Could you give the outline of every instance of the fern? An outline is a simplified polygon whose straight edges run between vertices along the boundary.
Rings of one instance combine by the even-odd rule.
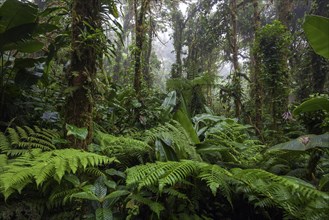
[[[193,176],[197,174],[199,168],[197,162],[188,160],[182,160],[184,161],[176,162],[172,161],[164,162],[149,163],[145,165],[141,165],[137,166],[127,169],[127,178],[126,182],[128,186],[136,186],[140,189],[149,186],[157,184],[159,186],[159,190],[161,193],[166,185],[172,186],[177,183],[185,180],[189,176]]]
[[[206,182],[213,194],[216,195],[219,188],[221,193],[229,202],[234,207],[233,193],[237,194],[242,193],[248,200],[252,204],[263,209],[278,207],[283,210],[286,218],[303,219],[328,219],[329,215],[329,211],[327,206],[329,203],[329,194],[317,190],[311,185],[297,178],[277,176],[263,170],[255,169],[248,169],[244,170],[236,168],[228,171],[216,165],[210,165],[206,163],[198,162],[187,160],[183,160],[179,162],[173,161],[150,163],[143,165],[137,166],[127,169],[127,177],[126,182],[129,187],[137,187],[138,191],[144,188],[150,189],[154,186],[158,186],[158,192],[164,192],[168,189],[176,189],[178,183],[182,183],[192,179],[200,179]]]
[[[38,148],[44,151],[49,151],[57,148],[56,147],[53,142],[59,137],[58,133],[52,130],[42,129],[36,126],[33,128],[26,126],[22,127],[8,128],[5,133],[0,132],[0,152],[9,155],[7,156],[15,157],[29,152],[29,150]]]
[[[151,160],[151,155],[153,155],[153,149],[146,143],[141,141],[126,137],[118,137],[98,131],[97,131],[94,138],[97,145],[92,145],[90,149],[95,152],[110,156],[115,156],[122,163],[129,167],[132,164],[134,164],[133,160],[136,159],[140,163],[144,163],[144,158],[148,157],[149,160]]]
[[[2,193],[7,197],[16,190],[19,192],[28,184],[34,182],[39,186],[51,178],[59,182],[66,173],[76,173],[78,169],[84,170],[88,167],[92,167],[115,162],[116,159],[74,149],[66,149],[43,152],[39,149],[35,149],[17,158],[7,165],[4,173],[0,174],[0,184]]]
[[[156,213],[158,218],[160,218],[160,212],[164,210],[165,210],[165,208],[162,204],[151,200],[151,199],[143,197],[144,196],[138,195],[133,195],[129,197],[134,201],[134,200],[138,202],[146,205],[155,213]]]
[[[173,120],[169,123],[165,123],[164,125],[160,125],[145,132],[144,141],[155,147],[157,155],[157,159],[162,161],[171,160],[189,159],[196,160],[201,160],[201,159],[197,152],[193,142],[190,137],[182,126],[178,122]],[[167,152],[171,152],[171,154]]]
[[[216,195],[218,187],[221,191],[225,198],[232,204],[231,199],[231,190],[229,184],[230,178],[232,175],[230,172],[216,165],[206,165],[208,166],[203,166],[199,175],[198,178],[202,178],[200,179],[206,182],[208,186],[211,190],[214,196],[215,195]]]
[[[285,212],[286,217],[298,219],[325,219],[329,217],[329,211],[327,206],[329,203],[329,194],[317,190],[312,186],[299,179],[295,178],[281,177],[267,172],[263,170],[253,169],[242,170],[240,169],[232,169],[233,177],[241,183],[243,183],[240,189],[244,187],[245,195],[249,196],[249,200],[257,206],[274,206],[281,207]],[[256,195],[257,199],[252,198]]]

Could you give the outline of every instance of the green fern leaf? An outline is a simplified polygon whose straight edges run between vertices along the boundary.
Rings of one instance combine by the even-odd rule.
[[[79,169],[84,169],[87,167],[92,167],[95,165],[109,164],[117,161],[116,159],[74,149],[66,149],[43,152],[40,150],[34,149],[29,153],[15,159],[15,161],[5,166],[5,172],[0,174],[0,183],[3,187],[2,193],[5,193],[13,189],[20,190],[24,188],[28,184],[35,181],[38,186],[42,184],[49,179],[53,178],[59,182],[66,173],[74,173]],[[77,162],[73,167],[68,165],[73,161]],[[94,162],[92,165],[88,159],[91,158]]]
[[[215,194],[216,196],[217,190],[219,187],[223,194],[231,203],[231,195],[230,197],[231,192],[229,184],[228,177],[232,177],[232,174],[226,170],[216,165],[210,165],[202,167],[199,177],[202,180],[206,181],[208,186],[211,190],[214,196]]]

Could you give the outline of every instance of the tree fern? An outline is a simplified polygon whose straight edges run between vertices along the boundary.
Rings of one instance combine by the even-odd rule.
[[[12,157],[18,156],[28,152],[30,149],[34,149],[36,148],[44,150],[42,151],[47,151],[52,150],[57,148],[54,144],[54,140],[59,138],[58,132],[52,130],[42,129],[36,126],[33,128],[26,126],[23,127],[8,128],[5,133],[0,132],[0,152],[8,155]]]
[[[39,186],[49,179],[52,178],[59,182],[66,173],[76,173],[78,169],[83,170],[87,168],[115,162],[116,159],[74,149],[66,149],[43,152],[39,149],[35,149],[17,158],[4,167],[5,171],[4,173],[0,174],[0,184],[2,193],[7,197],[15,190],[19,192],[28,184],[34,182]]]

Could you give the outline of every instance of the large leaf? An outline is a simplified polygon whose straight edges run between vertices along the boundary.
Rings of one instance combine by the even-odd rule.
[[[163,109],[171,111],[175,106],[177,101],[176,100],[176,91],[172,91],[168,93],[167,96],[163,102],[161,106]]]
[[[28,23],[18,26],[14,27],[2,33],[0,33],[0,51],[14,50],[18,46],[16,45],[22,42],[22,41],[31,39],[32,35],[32,34],[35,30],[38,24],[34,23]]]
[[[327,98],[321,97],[314,97],[304,102],[297,107],[293,112],[294,115],[297,115],[301,113],[307,112],[311,112],[319,110],[324,110],[328,112],[329,112],[329,101]]]
[[[329,19],[324,17],[312,15],[307,15],[309,16],[306,16],[303,28],[308,39],[310,44],[316,53],[328,59],[329,59]]]
[[[305,135],[293,140],[283,143],[274,146],[269,149],[271,150],[281,150],[300,151],[304,151],[318,147],[323,148],[329,148],[329,133],[324,133],[326,134],[318,135]]]
[[[92,192],[88,191],[89,192],[81,192],[73,194],[72,195],[71,197],[74,198],[82,199],[86,200],[97,201],[99,202],[99,198],[94,194]]]
[[[72,135],[77,138],[81,140],[87,139],[86,138],[88,134],[88,129],[86,128],[79,128],[73,125],[67,124],[66,125],[67,133],[68,137],[70,135]]]
[[[39,51],[43,48],[44,44],[41,42],[37,40],[30,40],[26,41],[22,41],[18,43],[17,42],[17,47],[13,49],[19,50],[17,51],[21,52],[28,53],[33,53]]]
[[[0,33],[2,33],[12,28],[23,25],[23,24],[34,23],[36,22],[37,18],[38,9],[36,5],[29,3],[23,3],[17,0],[7,0],[1,5],[0,10]]]
[[[113,192],[112,192],[105,197],[104,200],[109,199],[113,199],[128,195],[129,193],[130,195],[130,192],[126,190],[117,190]]]
[[[188,135],[189,135],[191,139],[194,143],[195,144],[199,144],[200,142],[200,141],[195,130],[194,131],[193,125],[191,121],[188,117],[182,110],[179,110],[175,113],[174,118],[175,120],[179,122],[186,131]]]
[[[96,216],[96,220],[113,220],[113,214],[111,210],[112,209],[106,208],[98,208],[95,213],[96,214],[95,218]]]

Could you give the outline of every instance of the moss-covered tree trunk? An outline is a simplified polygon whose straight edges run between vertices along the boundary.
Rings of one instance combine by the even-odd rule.
[[[258,135],[261,136],[262,124],[262,104],[263,106],[262,100],[263,94],[261,85],[260,80],[260,60],[259,55],[257,50],[250,50],[252,51],[251,58],[251,64],[252,68],[251,75],[251,90],[250,95],[253,103],[254,111],[252,115],[253,123],[255,127],[255,129]],[[254,36],[254,40],[256,37],[258,29],[259,31],[260,25],[260,19],[259,0],[254,0],[252,1],[253,5],[253,12]]]
[[[172,67],[171,76],[173,78],[181,78],[182,76],[182,58],[181,58],[183,43],[183,31],[185,27],[182,13],[181,12],[178,7],[178,3],[176,2],[172,2],[172,10],[173,10],[171,15],[173,30],[173,44],[175,52],[175,62]]]
[[[88,132],[86,139],[82,140],[71,135],[67,137],[72,147],[77,148],[86,149],[88,144],[91,143],[93,132],[92,124],[93,108],[93,98],[92,93],[93,83],[96,73],[96,63],[100,53],[96,50],[98,42],[96,37],[91,37],[100,26],[100,20],[99,16],[100,4],[99,0],[74,0],[72,4],[72,33],[71,56],[71,64],[68,76],[68,84],[70,93],[68,94],[65,109],[65,122],[68,124],[74,125],[80,128],[87,128]]]
[[[145,17],[147,10],[149,7],[150,0],[136,0],[134,1],[135,21],[135,50],[134,57],[135,61],[134,70],[134,87],[137,97],[140,97],[141,90],[142,84],[142,51],[145,40]],[[138,11],[139,1],[140,3],[140,8]]]
[[[155,24],[153,19],[150,15],[149,21],[148,28],[148,35],[147,46],[144,52],[144,64],[143,68],[144,74],[143,72],[144,79],[149,89],[150,88],[153,86],[153,81],[151,73],[150,62],[150,60],[152,52],[152,48],[153,38],[154,28]]]
[[[238,58],[238,49],[237,28],[237,12],[238,14],[237,1],[235,0],[230,0],[230,6],[231,28],[230,44],[231,50],[231,58],[233,65],[234,72],[233,73],[233,89],[235,108],[235,116],[239,118],[241,114],[242,105],[241,98],[241,85],[240,72],[240,68]]]

